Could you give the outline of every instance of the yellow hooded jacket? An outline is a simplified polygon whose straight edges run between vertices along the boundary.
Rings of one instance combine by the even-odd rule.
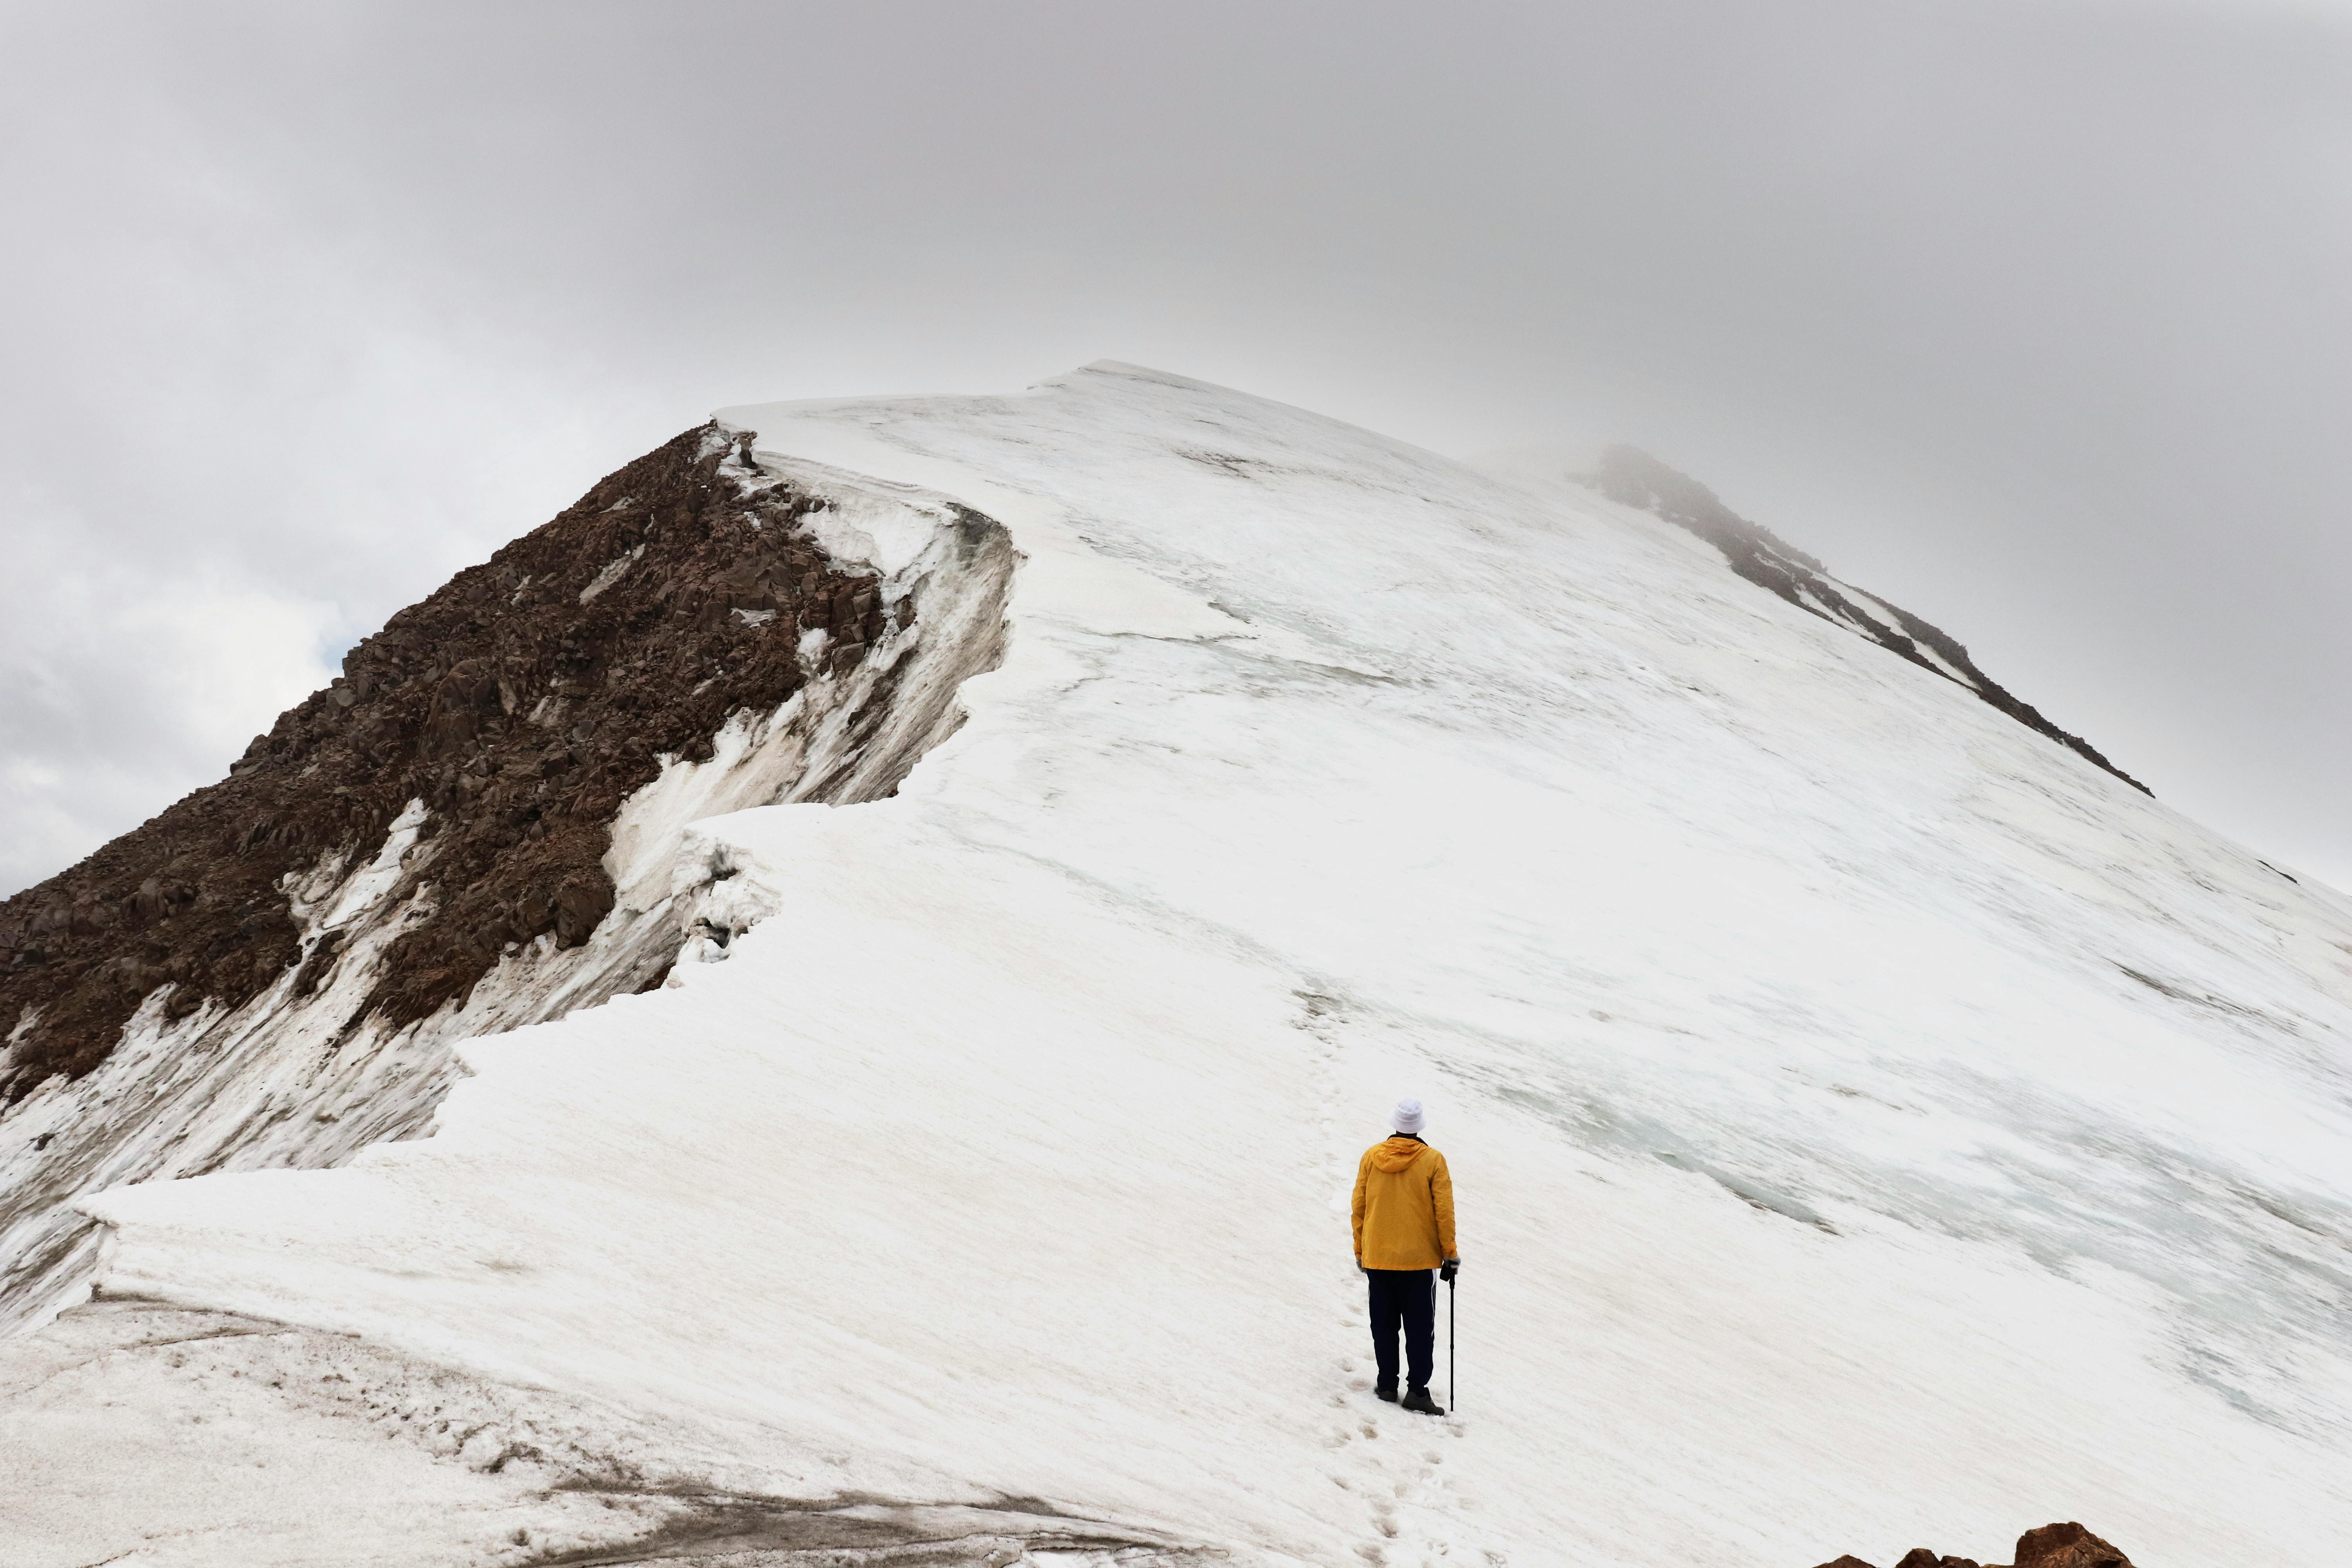
[[[1360,1267],[1386,1270],[1433,1269],[1455,1254],[1454,1218],[1450,1177],[1444,1155],[1416,1139],[1400,1134],[1367,1150],[1360,1161],[1351,1203],[1356,1256]]]

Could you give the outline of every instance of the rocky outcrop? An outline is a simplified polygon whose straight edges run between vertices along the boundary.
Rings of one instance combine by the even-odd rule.
[[[1982,1564],[1960,1556],[1939,1556],[1927,1548],[1916,1548],[1900,1559],[1894,1568],[2133,1568],[2122,1551],[2089,1531],[2079,1522],[2049,1523],[2023,1534],[2016,1544],[2011,1565]],[[1843,1555],[1820,1568],[1874,1568],[1872,1564],[1851,1555]]]
[[[95,1234],[68,1206],[77,1194],[122,1182],[260,1166],[333,1164],[369,1143],[420,1132],[453,1074],[453,1043],[659,984],[680,954],[712,959],[775,898],[713,851],[680,854],[688,821],[778,800],[850,804],[890,795],[922,753],[960,722],[956,687],[999,659],[1013,552],[1003,529],[965,508],[863,485],[852,476],[751,454],[753,434],[711,426],[686,433],[604,479],[567,511],[408,608],[350,652],[339,679],[279,717],[220,782],[0,907],[0,1322],[51,1310],[91,1260]],[[926,544],[889,567],[874,560],[873,526]]]
[[[1972,692],[1984,701],[2145,794],[2147,787],[2116,767],[2088,742],[2059,728],[1983,673],[1958,641],[1916,616],[1831,576],[1819,560],[1784,542],[1769,529],[1732,512],[1711,489],[1636,448],[1620,444],[1607,450],[1597,470],[1582,481],[1614,501],[1649,512],[1716,545],[1734,572],[1793,605],[1840,626]]]
[[[235,1008],[299,964],[298,991],[311,992],[337,959],[331,942],[302,949],[285,881],[327,856],[375,847],[412,798],[426,804],[440,903],[396,942],[366,1006],[407,1023],[464,995],[509,946],[551,933],[561,947],[581,944],[613,906],[613,884],[599,864],[621,799],[656,776],[662,753],[703,757],[729,711],[777,706],[808,678],[796,639],[823,633],[831,666],[855,661],[907,612],[883,604],[873,574],[839,567],[793,525],[826,502],[782,484],[755,489],[720,473],[734,447],[703,430],[688,433],[605,479],[569,510],[397,616],[345,657],[342,677],[281,716],[217,784],[200,790],[68,870],[0,904],[0,1016],[13,1026],[0,1099],[15,1100],[54,1073],[79,1077],[102,1061],[140,1002],[163,988],[166,1016],[186,1016],[209,999]]]

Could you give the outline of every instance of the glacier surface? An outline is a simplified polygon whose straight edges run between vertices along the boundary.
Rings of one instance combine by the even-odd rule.
[[[702,820],[677,853],[721,857],[766,917],[660,990],[457,1047],[467,1067],[425,1139],[379,1145],[331,1172],[255,1172],[120,1187],[83,1201],[110,1228],[101,1301],[0,1352],[0,1458],[56,1479],[12,1501],[25,1563],[617,1562],[687,1494],[877,1528],[964,1530],[971,1561],[1208,1556],[1245,1563],[1757,1565],[1932,1543],[1991,1559],[2026,1525],[2079,1517],[2147,1563],[2340,1563],[2352,1526],[2352,903],[2282,874],[1933,675],[1733,577],[1711,548],[1531,464],[1487,473],[1313,415],[1138,367],[1104,363],[1017,395],[730,408],[761,458],[995,520],[1018,551],[1003,665],[961,683],[969,721],[882,801],[763,806]],[[1458,1412],[1437,1422],[1373,1402],[1345,1206],[1355,1156],[1403,1092],[1427,1100],[1461,1205]],[[308,1394],[299,1420],[191,1395],[212,1385],[425,1389],[341,1403]],[[175,1421],[138,1502],[104,1484],[131,1427]],[[924,537],[845,528],[825,547],[906,571]],[[133,1354],[166,1334],[122,1313],[201,1319],[208,1361]],[[206,1483],[226,1446],[280,1483],[241,1502]],[[407,1436],[444,1434],[372,1472],[346,1450],[376,1426]]]

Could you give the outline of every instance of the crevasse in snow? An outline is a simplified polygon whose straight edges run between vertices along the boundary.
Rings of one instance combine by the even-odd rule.
[[[1806,1564],[1860,1543],[1931,1541],[1991,1557],[2027,1523],[2081,1517],[2144,1562],[2334,1563],[2352,1529],[2347,1446],[2352,907],[2262,864],[1948,682],[1732,576],[1706,545],[1539,471],[1492,476],[1315,416],[1131,366],[1099,364],[1018,395],[729,409],[768,463],[816,463],[1003,526],[1019,552],[1003,666],[961,682],[970,719],[887,798],[835,811],[772,805],[702,820],[679,854],[720,857],[772,913],[665,990],[457,1047],[467,1066],[426,1139],[377,1146],[338,1171],[231,1174],[114,1189],[85,1203],[113,1228],[107,1291],[268,1322],[286,1365],[318,1365],[323,1331],[538,1414],[500,1417],[716,1495],[906,1521],[926,1508],[1087,1522],[1099,1540],[1248,1563]],[[1460,1411],[1440,1423],[1373,1403],[1346,1230],[1346,1181],[1402,1091],[1427,1100],[1461,1205]],[[643,1514],[587,1517],[562,1489],[453,1507],[446,1561],[520,1563],[575,1545],[624,1562]],[[269,1462],[333,1477],[340,1405]],[[165,1370],[110,1373],[121,1408],[162,1407],[181,1386]],[[98,1430],[52,1398],[24,1405],[17,1442]],[[121,1542],[45,1514],[52,1557]],[[156,1561],[227,1561],[234,1521]],[[915,545],[882,531],[856,547],[904,565]]]

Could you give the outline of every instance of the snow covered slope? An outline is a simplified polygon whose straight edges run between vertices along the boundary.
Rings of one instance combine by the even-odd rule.
[[[110,1190],[85,1205],[114,1227],[102,1300],[0,1354],[0,1463],[60,1478],[18,1500],[15,1563],[789,1561],[819,1548],[994,1562],[1057,1551],[1276,1563],[1803,1564],[1926,1542],[1990,1558],[2029,1523],[2080,1517],[2144,1563],[2336,1564],[2352,1535],[2352,905],[2279,874],[1948,681],[1735,576],[1700,540],[1544,474],[1493,477],[1312,415],[1150,371],[1101,363],[1021,395],[729,409],[771,463],[992,518],[1018,549],[1003,664],[961,688],[971,719],[884,801],[740,810],[696,829],[773,913],[661,990],[458,1047],[468,1067],[425,1140],[379,1146],[339,1171],[231,1173]],[[1372,1401],[1344,1203],[1354,1158],[1401,1091],[1429,1100],[1462,1213],[1459,1414],[1441,1423]],[[887,531],[828,545],[901,572],[920,542]],[[285,1483],[224,1492],[206,1479],[242,1465]],[[398,1519],[354,1544],[362,1508]],[[398,1461],[354,1467],[359,1436]]]

